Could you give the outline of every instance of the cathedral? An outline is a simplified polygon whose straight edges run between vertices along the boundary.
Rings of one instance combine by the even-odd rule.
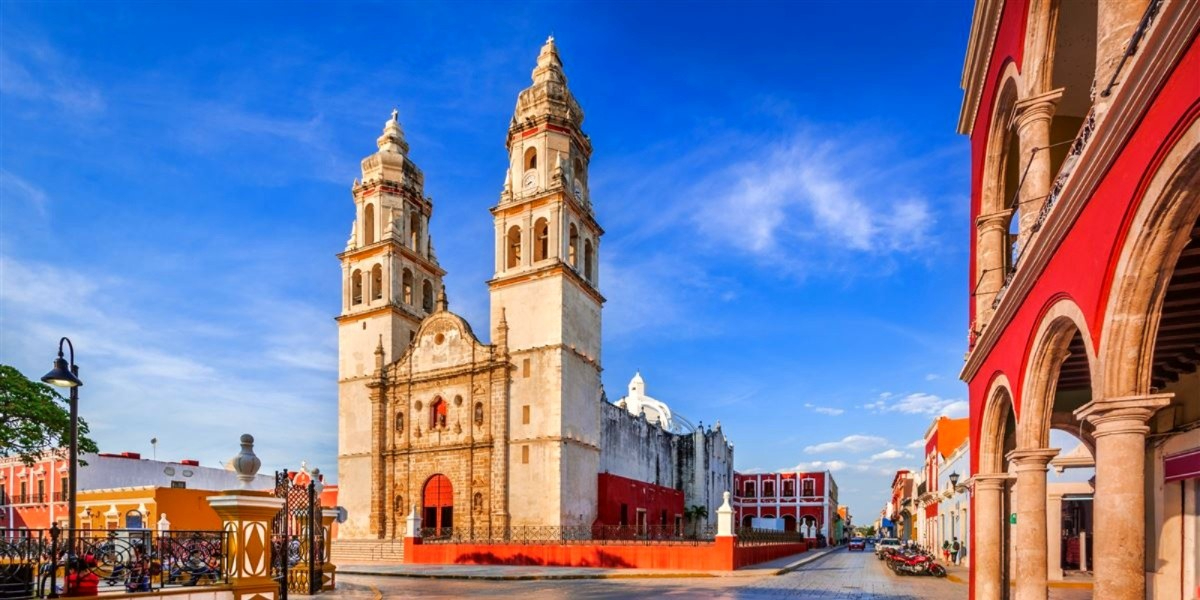
[[[349,516],[339,530],[339,539],[384,539],[404,537],[404,518],[415,509],[427,528],[489,532],[522,526],[594,527],[604,525],[682,532],[687,506],[704,505],[713,519],[723,492],[733,485],[733,448],[719,427],[694,427],[664,403],[647,396],[640,373],[631,382],[629,395],[615,404],[608,401],[601,383],[601,312],[605,300],[600,290],[599,255],[603,230],[596,219],[587,181],[592,144],[581,128],[585,114],[569,89],[553,37],[541,48],[530,87],[519,93],[506,140],[510,164],[498,203],[490,210],[495,226],[495,275],[487,283],[490,294],[490,345],[481,342],[465,319],[450,311],[429,229],[433,206],[423,189],[424,173],[408,158],[409,148],[394,110],[377,142],[378,151],[361,161],[362,177],[352,188],[356,216],[341,261],[344,293],[339,329],[339,499]]]

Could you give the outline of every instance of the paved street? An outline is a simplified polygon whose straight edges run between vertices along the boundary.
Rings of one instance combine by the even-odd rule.
[[[674,598],[752,599],[795,598],[819,600],[962,600],[967,598],[967,584],[928,577],[900,577],[890,572],[871,552],[853,553],[839,550],[794,572],[782,576],[594,579],[541,581],[475,581],[400,577],[354,576],[339,576],[340,590],[337,597],[360,599],[415,597],[424,598],[506,598],[514,600],[649,598],[669,597]],[[1092,598],[1090,590],[1051,588],[1051,600],[1083,600]]]
[[[655,578],[554,581],[476,581],[420,579],[393,577],[346,576],[338,579],[346,584],[341,597],[373,597],[377,589],[385,598],[404,597],[439,598],[518,598],[522,600],[572,598],[714,598],[745,599],[790,597],[823,600],[842,599],[919,600],[958,600],[967,598],[966,585],[927,577],[898,577],[885,568],[870,552],[853,553],[840,550],[797,571],[777,577],[755,577]]]

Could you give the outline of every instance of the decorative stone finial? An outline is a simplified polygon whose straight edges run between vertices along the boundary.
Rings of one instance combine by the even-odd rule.
[[[249,434],[242,434],[240,438],[241,450],[232,460],[233,469],[237,474],[240,484],[240,489],[250,489],[250,488],[261,465],[261,461],[256,455],[253,448],[254,442],[253,436]]]
[[[392,111],[389,119],[385,124],[382,135],[377,140],[377,146],[381,152],[388,152],[406,155],[409,150],[409,146],[405,139],[403,131],[398,120],[398,111],[394,108]]]
[[[446,289],[445,284],[441,285],[438,293],[437,302],[437,311],[446,311],[448,308],[448,302],[446,294]]]
[[[554,34],[550,34],[547,39],[545,43],[548,44],[554,44],[555,39],[553,35]]]
[[[157,523],[157,530],[160,532],[170,531],[171,524],[167,517],[166,512],[160,514],[160,518]]]

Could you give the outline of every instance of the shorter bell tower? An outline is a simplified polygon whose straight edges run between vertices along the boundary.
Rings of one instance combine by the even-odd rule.
[[[428,228],[433,208],[431,198],[424,195],[422,171],[408,158],[409,147],[394,109],[377,141],[378,151],[361,160],[362,181],[356,179],[351,189],[355,214],[344,252],[338,254],[342,269],[342,308],[338,317],[339,365],[339,482],[346,487],[361,486],[368,490],[372,480],[370,437],[362,434],[373,429],[368,383],[376,370],[376,350],[381,348],[386,362],[394,362],[408,348],[422,320],[436,310],[435,301],[445,273],[437,262]],[[369,514],[369,507],[346,506],[351,513]],[[347,531],[347,537],[365,537],[367,532]]]

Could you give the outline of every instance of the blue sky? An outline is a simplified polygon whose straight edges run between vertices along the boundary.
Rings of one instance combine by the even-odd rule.
[[[603,227],[604,380],[610,399],[620,398],[638,368],[653,394],[693,421],[720,422],[734,443],[738,470],[831,467],[846,502],[862,522],[876,517],[895,468],[920,464],[915,442],[937,414],[965,415],[965,386],[956,379],[965,348],[969,165],[966,139],[956,134],[961,66],[971,15],[969,3],[546,3],[424,4],[5,3],[0,20],[0,360],[36,377],[48,369],[60,334],[74,338],[84,381],[82,409],[104,451],[148,451],[156,435],[159,458],[197,458],[210,465],[235,454],[239,433],[253,432],[266,469],[309,463],[335,471],[337,262],[353,217],[349,187],[394,105],[436,205],[432,228],[452,307],[485,333],[492,227],[487,209],[498,200],[506,166],[504,137],[518,92],[526,86],[541,42],[553,32],[595,148],[591,169],[592,198]]]

